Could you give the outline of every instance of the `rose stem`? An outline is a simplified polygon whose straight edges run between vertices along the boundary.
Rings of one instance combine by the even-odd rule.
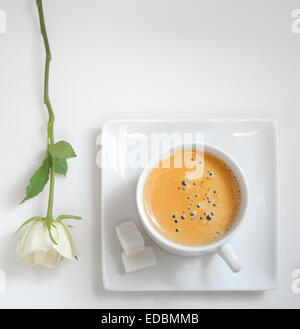
[[[52,58],[46,29],[43,11],[42,0],[36,0],[36,4],[38,9],[39,17],[41,32],[43,38],[46,54],[45,68],[44,83],[44,103],[47,107],[49,118],[47,129],[47,147],[54,144],[54,137],[53,130],[55,117],[52,108],[49,97],[48,85],[49,77],[49,72],[50,62]],[[54,186],[55,178],[55,157],[51,156],[49,152],[49,154],[51,161],[50,171],[51,169],[50,178],[50,184],[48,204],[47,215],[46,220],[51,222],[53,219],[53,213],[52,215],[53,207]]]

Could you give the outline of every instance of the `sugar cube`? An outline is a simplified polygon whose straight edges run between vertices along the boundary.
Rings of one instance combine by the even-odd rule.
[[[132,255],[141,251],[144,249],[144,241],[142,236],[136,225],[133,221],[127,221],[117,226],[116,229],[117,236],[122,247],[126,255]]]
[[[156,257],[154,251],[151,247],[145,247],[143,250],[133,255],[126,255],[124,251],[121,256],[124,266],[126,273],[144,269],[152,266],[156,265]]]

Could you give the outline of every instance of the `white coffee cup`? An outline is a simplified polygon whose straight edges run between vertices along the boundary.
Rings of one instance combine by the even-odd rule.
[[[213,154],[225,162],[231,169],[237,178],[240,185],[241,195],[241,201],[239,210],[237,216],[231,229],[228,233],[219,240],[208,245],[192,246],[183,245],[170,240],[157,231],[151,223],[144,209],[143,192],[146,179],[154,167],[162,160],[168,157],[178,150],[197,150],[201,149],[201,146],[194,143],[188,143],[175,146],[156,155],[147,165],[143,170],[138,181],[136,195],[137,206],[140,217],[145,230],[155,243],[168,252],[181,256],[201,256],[211,252],[215,252],[219,254],[235,274],[241,270],[240,264],[234,252],[231,247],[230,242],[231,238],[238,232],[245,218],[248,196],[248,188],[245,176],[242,170],[233,158],[223,151],[216,147],[208,144],[204,144],[204,151]]]

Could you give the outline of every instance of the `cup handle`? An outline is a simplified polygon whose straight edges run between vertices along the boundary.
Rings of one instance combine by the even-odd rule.
[[[231,246],[229,243],[225,243],[217,249],[217,252],[218,254],[225,262],[231,269],[234,273],[240,272],[242,268]]]

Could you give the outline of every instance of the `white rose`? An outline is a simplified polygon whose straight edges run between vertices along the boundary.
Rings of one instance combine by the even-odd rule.
[[[55,221],[51,227],[51,233],[57,245],[53,243],[50,238],[48,229],[46,225],[45,221],[34,221],[27,229],[23,237],[18,241],[16,250],[17,254],[24,258],[29,264],[44,266],[48,268],[52,268],[56,267],[62,258],[73,260],[78,253],[74,242],[70,232],[67,226],[61,222]]]

